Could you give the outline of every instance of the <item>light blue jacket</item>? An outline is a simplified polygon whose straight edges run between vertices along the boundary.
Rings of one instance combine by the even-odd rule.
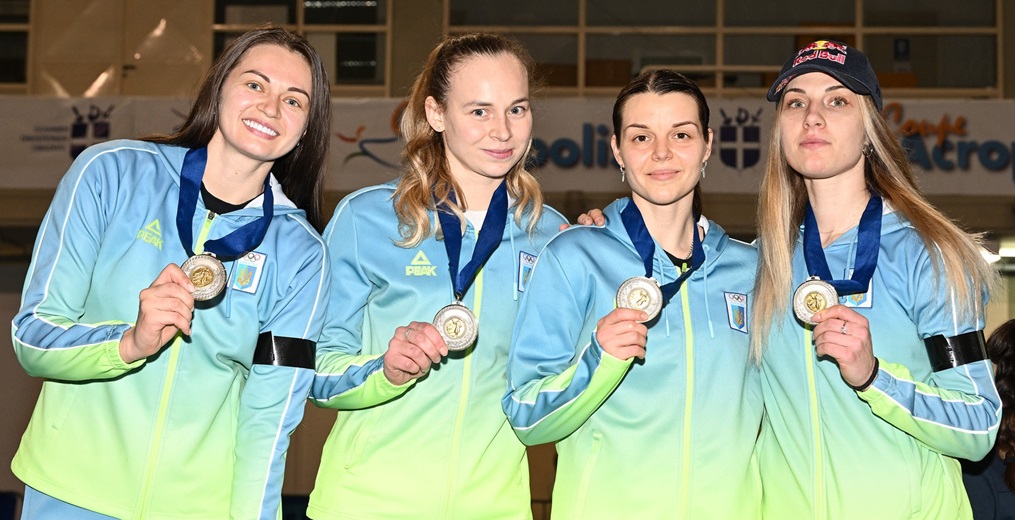
[[[720,226],[703,218],[705,263],[690,276],[649,327],[644,361],[622,361],[606,353],[594,338],[598,320],[614,309],[617,289],[627,278],[645,275],[644,265],[624,228],[620,214],[631,201],[626,197],[606,207],[606,227],[572,227],[554,238],[541,253],[516,321],[509,360],[509,391],[501,403],[516,433],[527,444],[557,442],[558,457],[552,515],[559,519],[758,518],[761,495],[753,450],[763,410],[758,369],[748,361],[749,303],[758,259],[754,247],[729,238]],[[652,276],[662,284],[675,280],[680,272],[656,242]]]
[[[274,518],[279,508],[284,460],[289,436],[301,419],[314,371],[271,365],[251,365],[260,333],[316,341],[322,328],[330,282],[326,249],[318,235],[273,179],[274,215],[263,241],[248,255],[224,264],[229,274],[227,289],[219,300],[196,304],[190,337],[177,336],[165,349],[146,359],[125,365],[117,352],[120,339],[137,317],[140,291],[150,285],[167,264],[187,260],[176,226],[180,170],[187,148],[123,140],[94,145],[79,156],[61,182],[40,230],[23,294],[22,308],[12,321],[16,356],[29,374],[47,379],[12,466],[14,473],[34,489],[81,507],[114,517],[164,519]],[[243,209],[220,216],[207,211],[199,197],[192,223],[196,248],[262,215],[261,196]]]
[[[308,513],[314,518],[397,519],[526,519],[531,517],[526,453],[500,409],[499,402],[504,390],[507,352],[524,281],[541,247],[556,233],[564,218],[547,206],[532,234],[526,232],[528,217],[518,226],[511,207],[501,243],[480,271],[462,300],[479,318],[479,337],[473,348],[451,353],[423,378],[399,387],[391,385],[382,372],[383,356],[397,327],[416,321],[431,322],[438,310],[454,301],[444,242],[433,237],[412,248],[397,247],[398,223],[392,204],[394,183],[362,189],[341,201],[324,235],[332,253],[334,286],[327,324],[320,343],[313,396],[319,405],[340,410],[325,446]],[[471,258],[479,231],[469,222],[463,236],[460,266]]]
[[[767,412],[759,441],[759,461],[764,484],[764,518],[787,519],[805,518],[850,520],[855,518],[972,519],[956,457],[979,461],[990,449],[996,436],[1002,407],[987,360],[933,373],[924,339],[937,335],[949,337],[983,329],[983,301],[956,301],[948,290],[945,278],[934,269],[931,253],[911,224],[886,205],[882,223],[878,261],[868,292],[841,297],[840,301],[868,319],[874,354],[881,367],[870,389],[858,393],[845,383],[834,360],[817,357],[811,334],[790,312],[774,323],[762,360],[762,381]],[[857,244],[857,227],[852,228],[823,250],[834,279],[849,278]],[[794,289],[808,277],[800,239],[797,243],[792,260]],[[959,309],[964,307],[974,310],[963,316]]]

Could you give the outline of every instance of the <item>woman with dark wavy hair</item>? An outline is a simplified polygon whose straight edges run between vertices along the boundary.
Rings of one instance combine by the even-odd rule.
[[[970,500],[975,520],[1015,520],[1015,318],[999,326],[990,336],[986,344],[987,353],[995,368],[995,382],[1003,404],[1003,412],[994,448],[983,460],[975,462],[963,461],[963,481]]]
[[[15,351],[26,372],[45,379],[41,396],[11,468],[26,484],[23,518],[93,519],[128,518],[252,519],[277,517],[288,437],[300,421],[313,376],[314,348],[322,327],[330,280],[324,245],[313,227],[321,225],[319,200],[329,139],[330,115],[329,81],[319,56],[305,39],[282,28],[264,27],[241,35],[210,68],[183,128],[173,135],[107,142],[89,148],[79,156],[61,182],[38,236],[19,314],[13,320]]]

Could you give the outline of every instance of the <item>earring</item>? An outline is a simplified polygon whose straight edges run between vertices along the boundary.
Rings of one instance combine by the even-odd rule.
[[[626,173],[625,169],[623,165],[621,165],[620,168],[621,177],[621,181],[622,183],[626,182],[626,176],[625,178]]]
[[[861,150],[863,155],[868,158],[869,158],[873,155],[874,149],[872,144],[871,143],[868,143],[864,144]]]
[[[706,174],[707,160],[703,161],[703,162],[701,166],[700,173],[702,178],[705,178]]]

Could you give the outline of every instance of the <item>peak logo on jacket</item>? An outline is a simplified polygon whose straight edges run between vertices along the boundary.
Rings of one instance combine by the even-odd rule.
[[[405,266],[405,276],[437,276],[436,270],[436,266],[432,265],[427,257],[422,250],[419,250],[411,262],[411,265]]]
[[[158,219],[156,218],[145,227],[138,231],[136,238],[154,246],[162,251],[163,239],[161,236],[161,227]]]

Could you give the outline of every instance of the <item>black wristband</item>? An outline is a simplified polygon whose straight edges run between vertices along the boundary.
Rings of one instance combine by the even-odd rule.
[[[253,364],[282,366],[315,369],[315,342],[301,338],[275,336],[269,331],[259,334],[253,358]]]
[[[869,378],[860,386],[856,386],[850,385],[852,389],[858,392],[863,392],[869,388],[876,378],[879,372],[879,360],[876,356],[873,370]]]

